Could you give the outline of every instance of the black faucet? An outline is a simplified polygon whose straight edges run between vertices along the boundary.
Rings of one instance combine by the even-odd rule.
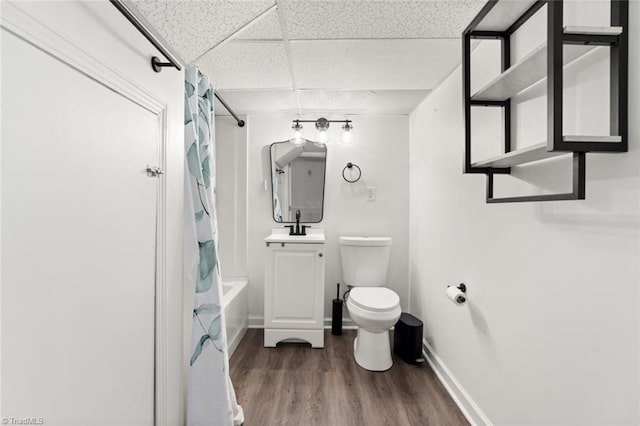
[[[290,229],[289,235],[293,235],[304,236],[306,235],[306,229],[312,227],[308,225],[300,225],[301,212],[298,208],[296,211],[296,225],[286,225],[285,227]]]
[[[300,222],[301,212],[298,208],[296,211],[296,222],[295,233],[296,235],[300,235]]]

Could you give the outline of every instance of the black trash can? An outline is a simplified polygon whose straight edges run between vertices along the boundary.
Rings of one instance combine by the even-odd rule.
[[[404,361],[411,364],[418,364],[424,362],[422,351],[423,321],[408,313],[402,313],[398,322],[396,323],[394,331],[394,353]]]

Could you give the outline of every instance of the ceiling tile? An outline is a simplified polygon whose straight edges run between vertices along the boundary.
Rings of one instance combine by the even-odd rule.
[[[300,104],[299,110],[293,90],[219,90],[218,92],[238,115],[285,113],[294,115],[303,114],[330,115],[335,114],[408,114],[430,92],[427,90],[380,90],[376,91],[364,90],[308,90],[296,91]],[[215,115],[231,115],[220,103],[216,103]]]
[[[279,20],[278,12],[275,8],[254,24],[239,34],[237,39],[266,40],[278,40],[283,38],[283,36]]]
[[[457,40],[440,39],[442,40],[349,40],[312,42],[308,41],[299,41],[291,42],[293,69],[298,89],[431,89],[450,72],[460,61],[461,43]]]
[[[428,94],[429,90],[378,90],[374,91],[368,90],[297,90],[300,107],[300,113],[336,114],[407,114]]]
[[[209,76],[216,89],[255,89],[292,88],[288,62],[283,42],[250,42],[236,41],[221,45],[202,58],[198,63],[201,71]]]
[[[241,115],[250,114],[279,113],[297,113],[297,106],[293,89],[287,90],[219,90],[217,91],[236,113]],[[228,111],[218,102],[215,105],[215,115],[230,115]]]
[[[133,0],[133,5],[140,13],[175,50],[189,63],[249,22],[274,4],[274,0],[230,0],[190,1],[154,0]]]
[[[472,19],[486,2],[485,0],[390,0],[279,0],[278,5],[283,8],[288,35],[291,40],[302,39],[346,39],[379,38],[457,38]]]

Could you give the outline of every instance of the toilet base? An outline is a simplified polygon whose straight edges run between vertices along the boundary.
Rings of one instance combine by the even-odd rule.
[[[354,357],[358,365],[367,370],[372,371],[385,371],[391,368],[393,364],[391,353],[388,329],[380,333],[374,333],[363,329],[359,327],[357,332],[357,336],[354,340]]]

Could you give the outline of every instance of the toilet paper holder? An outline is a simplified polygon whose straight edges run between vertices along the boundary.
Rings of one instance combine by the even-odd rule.
[[[462,292],[465,294],[467,289],[465,284],[463,283],[458,284],[460,285],[454,286],[457,288]],[[450,287],[453,285],[449,285],[446,287]]]
[[[467,289],[465,283],[461,283],[457,286],[453,285],[448,285],[446,291],[446,295],[454,304],[458,306],[462,306],[466,304],[468,298],[466,292]]]

